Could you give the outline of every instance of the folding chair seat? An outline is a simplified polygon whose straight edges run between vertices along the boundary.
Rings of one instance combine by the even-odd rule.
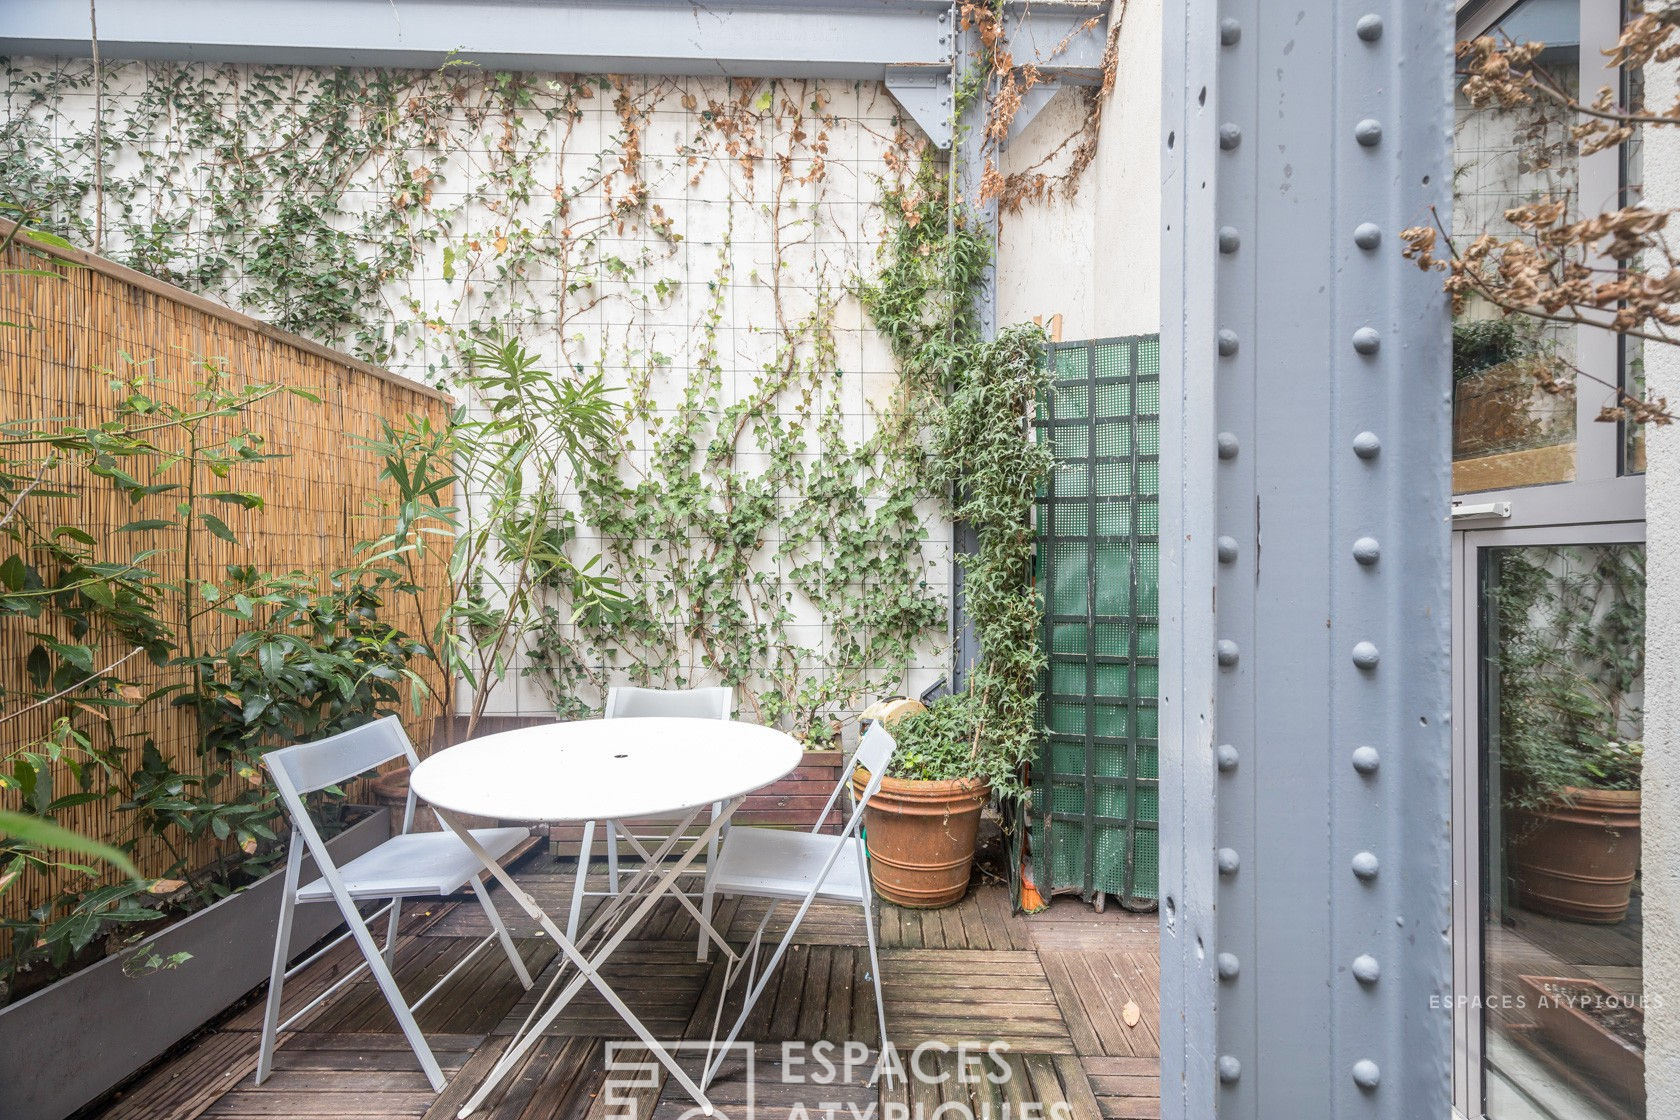
[[[462,889],[468,880],[483,872],[483,864],[450,832],[399,834],[337,869],[347,893],[356,900],[408,896],[448,896]],[[528,827],[471,830],[475,838],[498,860],[531,836]],[[323,876],[299,889],[296,897],[299,902],[330,901],[333,890]]]
[[[814,890],[819,899],[863,904],[866,900],[865,879],[859,868],[864,862],[861,841],[856,838],[742,826],[732,830],[707,885],[712,894],[739,895],[798,901]],[[848,852],[828,867],[830,854],[838,841]]]
[[[714,1019],[711,1055],[700,1083],[702,1090],[710,1083],[792,942],[811,905],[818,899],[858,904],[864,919],[881,1045],[886,1048],[887,1036],[866,845],[860,833],[864,810],[881,783],[897,745],[882,725],[876,722],[864,736],[810,833],[743,826],[730,828],[717,858],[708,864],[702,912],[710,919],[714,894],[767,898],[771,903],[739,959],[728,963]],[[759,969],[760,946],[778,904],[797,901],[798,908],[768,961]],[[717,1045],[725,999],[738,977],[745,975],[748,990],[737,1018],[721,1046]],[[839,834],[827,834],[821,831],[844,794],[853,806]],[[861,765],[870,775],[861,796],[854,796],[851,775]]]
[[[453,832],[411,833],[416,798],[410,791],[399,834],[340,867],[335,865],[303,802],[304,795],[344,782],[399,756],[415,767],[420,762],[397,717],[390,716],[325,739],[269,752],[263,760],[293,823],[256,1076],[259,1085],[271,1074],[277,1035],[365,971],[371,972],[434,1090],[441,1091],[446,1081],[414,1017],[414,1012],[493,941],[499,941],[523,987],[531,988],[531,978],[479,876],[484,866]],[[405,898],[449,896],[470,884],[492,929],[419,999],[409,1004],[391,973],[402,903]],[[364,960],[284,1022],[278,1020],[285,981],[347,938],[355,940]],[[308,958],[289,968],[293,919],[297,904],[336,902],[348,928],[346,932]],[[472,836],[499,860],[529,835],[527,828],[473,829]],[[305,850],[314,858],[320,877],[299,888]],[[388,919],[383,944],[375,940],[367,924],[383,915]],[[364,915],[357,903],[381,900],[386,904]]]

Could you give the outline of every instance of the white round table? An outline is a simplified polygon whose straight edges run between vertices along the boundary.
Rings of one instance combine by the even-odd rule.
[[[798,765],[804,751],[793,738],[777,730],[743,722],[695,718],[649,717],[558,723],[502,732],[456,745],[424,759],[412,773],[409,784],[419,798],[446,811],[512,821],[571,822],[674,815],[744,795],[784,777]]]
[[[673,884],[716,836],[748,794],[785,776],[799,764],[804,749],[787,734],[757,725],[716,719],[649,717],[555,723],[494,734],[450,747],[422,761],[410,775],[410,787],[469,848],[493,876],[558,945],[562,960],[578,970],[562,990],[563,963],[489,1074],[457,1115],[463,1118],[474,1112],[513,1069],[586,981],[593,986],[710,1116],[714,1109],[700,1088],[602,978],[601,967],[664,895],[672,893],[701,924],[701,933],[735,956],[711,924]],[[636,845],[646,864],[578,937],[558,924],[472,837],[461,815],[534,822],[620,821],[640,817],[683,816],[683,823],[655,853]],[[688,824],[708,806],[713,809],[711,822],[668,867],[666,862]],[[606,939],[586,953],[579,947],[597,933]],[[581,892],[584,868],[580,859],[578,888]]]

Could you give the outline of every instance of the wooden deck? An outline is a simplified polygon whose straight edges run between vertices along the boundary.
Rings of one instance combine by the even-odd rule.
[[[960,1101],[967,1109],[939,1111],[944,1120],[1124,1120],[1158,1116],[1158,976],[1156,919],[1063,901],[1031,919],[1011,914],[1003,887],[977,885],[960,905],[931,913],[884,907],[879,919],[888,1030],[901,1056],[929,1041],[921,1066],[931,1080],[880,1089],[868,1083],[878,1039],[861,917],[855,909],[818,905],[743,1034],[753,1044],[750,1077],[745,1055],[731,1060],[711,1090],[721,1113],[734,1119],[932,1120],[944,1102]],[[98,1115],[115,1120],[326,1117],[449,1118],[506,1046],[530,1004],[503,955],[489,950],[422,1008],[418,1017],[451,1084],[440,1097],[431,1092],[374,985],[363,979],[317,1009],[282,1040],[273,1076],[260,1088],[252,1083],[262,1008],[260,993],[118,1095]],[[478,1116],[498,1120],[683,1120],[694,1103],[655,1066],[629,1091],[647,1054],[625,1046],[631,1034],[598,996],[586,988]],[[708,1038],[722,977],[721,965],[695,962],[695,927],[673,900],[666,900],[606,969],[612,984],[662,1041]],[[410,907],[397,952],[397,979],[409,994],[425,991],[487,927],[471,897]],[[572,882],[572,865],[541,852],[526,858],[517,876],[544,905],[561,912]],[[863,1042],[872,1057],[848,1071],[835,1048],[836,1076],[819,1082],[820,1068],[783,1053],[782,1042]],[[346,943],[287,985],[287,1008],[301,1007],[360,959]],[[744,942],[764,912],[759,901],[723,900],[717,923],[735,945]],[[522,917],[509,922],[532,973],[552,966],[556,949]],[[1007,1043],[989,1079],[956,1047]],[[504,914],[514,918],[502,892],[495,893]]]

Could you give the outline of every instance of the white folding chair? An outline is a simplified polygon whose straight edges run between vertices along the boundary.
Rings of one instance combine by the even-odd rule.
[[[730,830],[717,859],[707,866],[703,911],[709,919],[713,894],[767,898],[771,901],[748,946],[736,961],[728,962],[714,1020],[710,1056],[700,1084],[705,1089],[740,1032],[807,913],[817,899],[856,903],[863,911],[881,1043],[884,1052],[887,1037],[866,846],[859,833],[865,807],[879,787],[897,744],[878,721],[869,728],[810,833],[739,825]],[[758,965],[761,942],[779,901],[799,901],[786,931],[760,972]],[[739,1014],[722,1046],[716,1045],[725,1000],[737,977],[745,973],[748,990]],[[821,831],[844,791],[852,807],[839,834],[826,834]],[[870,773],[861,797],[854,796],[850,776],[859,765]]]
[[[670,690],[631,686],[614,686],[609,689],[602,718],[677,717],[727,720],[731,718],[734,704],[733,689],[725,686]],[[586,894],[585,881],[589,866],[596,821],[584,823],[578,858],[572,903],[567,926],[567,938],[575,939]],[[618,843],[621,835],[645,857],[639,838],[631,834],[623,822],[608,820],[604,822],[609,895],[618,895],[621,886]],[[716,858],[718,841],[715,836],[708,846],[708,862]],[[705,959],[706,935],[703,927],[700,933],[699,959]],[[721,812],[722,804],[713,804],[713,816]],[[655,836],[650,839],[663,840],[665,836]]]
[[[370,970],[434,1090],[441,1091],[446,1081],[413,1013],[494,940],[499,940],[521,983],[528,990],[533,982],[479,876],[485,867],[452,831],[412,833],[415,795],[410,791],[399,833],[341,867],[335,865],[303,802],[304,795],[344,782],[394,758],[405,757],[412,768],[420,762],[397,717],[390,716],[319,741],[271,751],[263,757],[293,823],[256,1077],[260,1085],[271,1072],[277,1035],[365,971]],[[493,930],[412,1005],[406,1000],[391,973],[402,902],[407,898],[452,895],[470,882]],[[365,960],[286,1020],[278,1021],[285,981],[347,938],[354,938]],[[298,904],[336,902],[348,928],[324,948],[288,969],[294,910]],[[526,827],[473,830],[472,836],[498,860],[530,835]],[[314,859],[320,877],[299,888],[305,849]],[[367,924],[388,913],[384,944],[377,944]],[[364,916],[357,904],[385,899],[385,905]]]

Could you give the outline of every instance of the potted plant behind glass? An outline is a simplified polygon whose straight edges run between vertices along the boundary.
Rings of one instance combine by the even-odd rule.
[[[1637,701],[1643,682],[1643,552],[1633,546],[1586,546],[1582,548],[1504,551],[1497,559],[1499,753],[1503,772],[1509,870],[1516,903],[1526,909],[1583,922],[1614,924],[1624,920],[1639,867],[1642,745]]]

